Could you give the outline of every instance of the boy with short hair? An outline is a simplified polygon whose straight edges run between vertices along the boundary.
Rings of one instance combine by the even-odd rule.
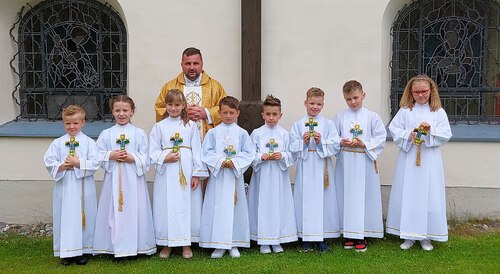
[[[308,90],[304,104],[307,114],[294,123],[291,132],[291,139],[290,150],[298,159],[295,181],[294,198],[298,235],[303,240],[302,247],[304,252],[313,251],[313,242],[318,242],[319,252],[325,252],[329,249],[323,239],[339,237],[339,223],[337,209],[337,203],[333,183],[333,165],[331,157],[340,150],[338,134],[332,121],[320,115],[322,109],[324,105],[324,93],[321,89],[313,87]]]
[[[98,170],[99,166],[97,159],[97,149],[95,141],[84,134],[81,130],[85,123],[85,111],[80,106],[71,105],[63,110],[62,115],[64,127],[67,134],[58,138],[52,142],[44,156],[44,162],[50,176],[55,182],[53,194],[53,220],[54,256],[61,258],[61,264],[65,265],[76,264],[83,265],[87,263],[88,257],[83,254],[93,254],[93,247],[95,220],[97,208],[95,184],[93,174]]]
[[[253,162],[253,172],[248,192],[250,227],[250,238],[260,244],[260,252],[264,254],[271,253],[271,246],[274,253],[284,252],[280,244],[297,241],[297,233],[291,186],[288,168],[295,163],[289,149],[289,132],[277,124],[282,116],[280,100],[272,95],[268,95],[263,103],[262,116],[266,124],[254,130],[250,136],[257,152],[256,156]]]
[[[234,258],[240,257],[238,247],[250,247],[248,208],[244,186],[243,174],[253,161],[255,154],[255,149],[247,132],[236,124],[237,119],[240,113],[238,100],[230,96],[222,98],[219,104],[219,113],[222,120],[221,124],[207,132],[202,147],[202,159],[210,171],[210,175],[206,190],[202,212],[199,247],[215,249],[211,256],[213,258],[221,258],[227,250],[230,250],[229,255]]]
[[[345,83],[343,87],[343,96],[349,108],[337,114],[334,120],[335,125],[341,140],[341,150],[338,155],[335,172],[335,183],[337,194],[341,231],[345,240],[343,244],[345,249],[354,249],[359,252],[364,252],[367,248],[366,237],[383,238],[383,230],[382,207],[380,185],[380,180],[377,167],[376,160],[383,150],[386,139],[386,132],[383,122],[378,114],[363,107],[363,102],[365,94],[360,83],[354,79]]]

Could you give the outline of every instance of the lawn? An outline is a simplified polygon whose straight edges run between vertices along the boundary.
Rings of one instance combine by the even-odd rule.
[[[284,245],[285,253],[261,255],[255,245],[250,249],[242,249],[242,258],[234,259],[227,256],[221,259],[210,259],[211,250],[195,248],[193,260],[182,259],[180,251],[174,250],[171,259],[160,259],[157,255],[120,262],[115,262],[108,256],[93,257],[86,266],[72,265],[68,267],[59,264],[59,259],[52,256],[52,239],[48,237],[33,238],[15,235],[0,235],[0,273],[39,272],[105,272],[188,273],[214,272],[233,273],[272,273],[276,272],[297,273],[339,272],[356,273],[374,272],[397,273],[445,272],[454,273],[500,273],[500,231],[493,231],[465,233],[459,232],[450,235],[450,240],[445,243],[435,243],[435,249],[430,252],[422,251],[418,242],[408,251],[399,250],[400,239],[388,235],[385,239],[371,240],[366,253],[358,253],[352,250],[343,250],[339,240],[330,240],[330,251],[323,254],[316,251],[311,253],[300,253],[297,243]]]

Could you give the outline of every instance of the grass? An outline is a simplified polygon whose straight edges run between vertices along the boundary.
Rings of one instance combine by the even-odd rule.
[[[452,234],[449,241],[445,243],[434,243],[435,249],[430,252],[422,251],[418,243],[411,249],[405,252],[399,249],[400,240],[396,237],[388,236],[384,239],[370,241],[368,252],[358,253],[352,250],[342,250],[339,240],[331,240],[329,252],[322,254],[316,251],[311,253],[300,253],[298,243],[284,245],[285,253],[261,255],[255,245],[250,249],[242,249],[242,258],[234,259],[226,256],[219,260],[210,259],[211,250],[195,248],[193,260],[181,259],[180,251],[175,249],[170,259],[164,260],[155,255],[122,262],[113,262],[110,256],[94,256],[85,267],[74,265],[66,267],[59,264],[59,259],[52,256],[52,239],[48,237],[29,238],[24,236],[10,235],[0,236],[0,273],[39,272],[82,272],[101,273],[108,272],[185,273],[189,272],[230,273],[273,273],[277,272],[292,273],[344,272],[353,273],[379,272],[392,273],[450,272],[455,273],[500,273],[500,231],[495,231]]]

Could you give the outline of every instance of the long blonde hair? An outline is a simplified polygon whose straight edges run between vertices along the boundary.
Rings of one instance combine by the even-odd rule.
[[[184,95],[180,90],[176,89],[169,89],[165,97],[165,102],[166,104],[171,103],[179,103],[183,105],[184,107],[181,112],[180,117],[184,124],[185,126],[189,121],[189,117],[187,111],[187,101]],[[165,112],[164,118],[169,117],[169,116],[168,112]]]
[[[415,100],[412,93],[412,85],[416,82],[422,81],[428,83],[430,87],[430,91],[429,104],[430,110],[434,112],[443,107],[442,106],[439,94],[436,83],[432,79],[426,75],[418,75],[411,78],[408,82],[404,90],[400,103],[400,108],[409,108],[411,111],[415,104]]]

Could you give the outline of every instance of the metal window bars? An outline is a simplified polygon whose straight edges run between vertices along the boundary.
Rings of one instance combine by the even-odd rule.
[[[10,33],[12,40],[18,45],[17,50],[10,63],[11,69],[20,79],[12,94],[13,101],[19,106],[20,113],[15,120],[60,120],[63,107],[72,104],[81,105],[87,112],[86,118],[90,121],[103,120],[113,120],[108,104],[113,96],[127,93],[127,36],[125,27],[117,12],[108,4],[103,4],[94,0],[47,0],[33,7],[28,5],[28,12],[24,6],[18,14],[18,19],[11,28]],[[17,40],[13,33],[17,26],[18,33]],[[18,61],[18,70],[13,64]]]
[[[395,115],[399,108],[399,103],[406,84],[411,77],[420,74],[426,74],[436,81],[444,107],[452,124],[500,124],[500,6],[496,1],[488,0],[426,0],[422,1],[413,1],[401,9],[391,29],[391,35],[393,39],[393,53],[390,65],[391,69],[391,116]]]

